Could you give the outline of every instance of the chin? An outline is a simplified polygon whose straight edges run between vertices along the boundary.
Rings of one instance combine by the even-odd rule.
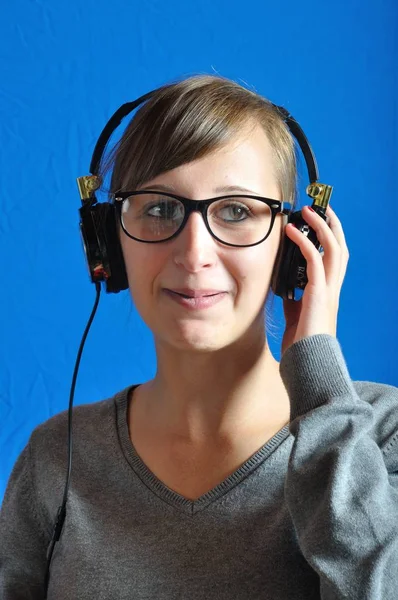
[[[195,323],[187,322],[170,324],[170,329],[165,329],[164,324],[156,337],[162,344],[165,344],[179,351],[202,353],[215,352],[223,349],[233,344],[241,337],[243,332],[234,330],[231,324],[197,322]]]
[[[224,346],[226,341],[221,333],[217,331],[214,325],[210,328],[201,323],[198,327],[191,327],[187,326],[181,327],[175,327],[171,333],[171,331],[167,332],[163,331],[162,339],[167,342],[167,344],[177,349],[186,351],[205,352],[215,351],[218,350]]]

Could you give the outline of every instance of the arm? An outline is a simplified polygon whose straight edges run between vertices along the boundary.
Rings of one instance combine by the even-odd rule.
[[[392,410],[388,414],[395,419],[395,430],[382,450],[371,436],[374,414],[373,406],[359,397],[350,378],[340,345],[335,337],[324,333],[305,338],[292,345],[284,354],[280,362],[280,372],[291,401],[290,432],[295,438],[290,456],[285,484],[285,498],[298,538],[300,548],[306,560],[319,575],[322,600],[397,600],[398,593],[398,388],[380,385]]]
[[[49,536],[42,523],[37,503],[32,473],[34,468],[30,454],[29,442],[18,458],[9,479],[0,514],[0,599],[5,600],[42,600],[44,596],[44,581],[46,562],[46,552],[49,541]]]

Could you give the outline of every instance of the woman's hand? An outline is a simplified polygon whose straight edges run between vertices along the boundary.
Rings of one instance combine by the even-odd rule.
[[[298,301],[283,299],[283,305],[286,325],[282,343],[282,355],[294,343],[304,338],[317,334],[325,333],[336,337],[338,312],[340,293],[348,264],[349,254],[342,226],[334,211],[328,206],[326,213],[328,223],[315,212],[311,211],[306,205],[302,210],[302,217],[316,233],[317,238],[324,250],[323,256],[311,241],[292,224],[288,224],[285,228],[286,235],[298,245],[307,263],[307,276],[308,280],[302,298]]]

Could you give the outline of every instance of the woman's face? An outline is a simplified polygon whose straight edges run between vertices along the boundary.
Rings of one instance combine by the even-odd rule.
[[[283,223],[282,215],[277,215],[272,232],[264,242],[252,247],[233,247],[224,245],[212,237],[207,229],[200,213],[191,214],[182,232],[172,240],[155,244],[141,243],[120,232],[122,248],[125,259],[130,291],[137,310],[154,335],[156,343],[163,343],[180,350],[213,351],[229,345],[251,331],[257,337],[260,326],[264,330],[264,304],[269,290],[272,272],[280,240]],[[248,193],[280,200],[280,191],[275,178],[271,146],[262,128],[258,126],[250,133],[242,133],[218,151],[165,173],[142,185],[138,189],[157,189],[158,185],[166,186],[170,192],[188,198],[200,200],[234,193],[235,186],[245,187]],[[227,292],[220,302],[209,308],[195,311],[188,310],[175,301],[165,292],[165,288],[170,289],[188,288],[196,290],[211,289]],[[226,186],[232,186],[228,191],[221,190]],[[236,189],[240,195],[246,192]]]

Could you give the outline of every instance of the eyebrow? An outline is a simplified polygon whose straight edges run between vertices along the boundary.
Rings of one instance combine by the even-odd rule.
[[[220,186],[214,189],[214,193],[233,192],[240,191],[256,195],[260,195],[256,192],[248,189],[241,186],[235,185],[230,185],[226,186]],[[176,189],[172,185],[158,184],[147,186],[139,189],[146,190],[158,190],[172,193],[176,193]]]

